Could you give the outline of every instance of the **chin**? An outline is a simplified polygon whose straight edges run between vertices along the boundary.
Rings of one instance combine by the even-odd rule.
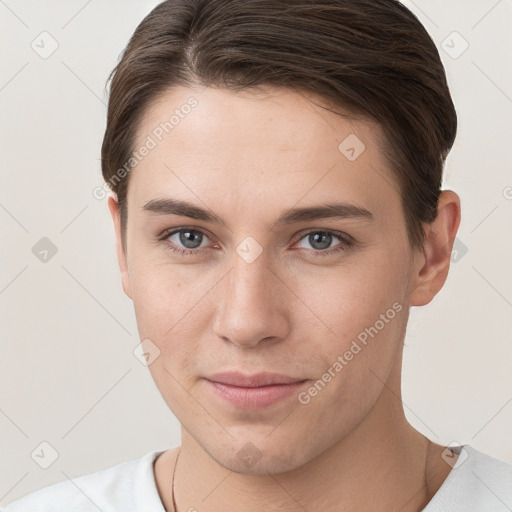
[[[300,436],[297,442],[293,442],[290,437],[283,436],[261,435],[251,435],[247,431],[244,435],[226,436],[224,440],[215,442],[210,438],[204,443],[199,443],[206,452],[222,467],[239,474],[261,475],[285,473],[296,469],[315,457],[315,454],[311,454],[306,450],[303,441],[304,437]]]

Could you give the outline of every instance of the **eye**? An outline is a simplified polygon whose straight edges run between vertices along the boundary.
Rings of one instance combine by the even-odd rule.
[[[189,228],[180,228],[165,232],[160,239],[171,251],[184,254],[189,254],[202,252],[201,249],[207,246],[207,243],[203,244],[208,238],[204,233],[198,230]]]
[[[303,249],[311,249],[320,255],[324,255],[331,254],[335,252],[349,249],[353,244],[352,239],[346,234],[334,231],[324,230],[317,230],[315,231],[311,231],[305,234],[298,242],[297,247]],[[340,242],[334,245],[332,245],[336,240],[337,238]],[[309,243],[309,247],[302,245],[305,241],[307,246]]]

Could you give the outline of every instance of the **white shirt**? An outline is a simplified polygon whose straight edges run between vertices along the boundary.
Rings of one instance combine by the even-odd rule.
[[[138,459],[133,459],[99,471],[54,484],[33,492],[0,509],[0,512],[99,512],[166,512],[158,493],[154,475],[153,462],[162,451],[152,451]],[[445,481],[423,512],[510,512],[512,508],[512,466],[476,450],[465,444],[463,450]]]

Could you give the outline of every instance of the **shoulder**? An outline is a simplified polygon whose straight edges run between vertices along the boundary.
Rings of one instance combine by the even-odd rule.
[[[142,504],[148,512],[162,512],[163,508],[156,489],[153,470],[153,463],[155,459],[162,451],[153,451],[148,453],[141,458],[129,460],[96,472],[59,482],[28,494],[0,509],[1,512],[96,512],[100,509],[104,512],[117,510],[136,511]]]
[[[424,512],[460,512],[470,510],[477,512],[491,512],[510,511],[512,507],[512,465],[483,453],[466,444],[458,448],[459,456],[456,462],[444,483],[424,510]]]

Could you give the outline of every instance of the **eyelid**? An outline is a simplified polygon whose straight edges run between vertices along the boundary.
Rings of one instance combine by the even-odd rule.
[[[346,250],[353,246],[356,242],[355,239],[346,233],[339,231],[331,229],[321,228],[311,228],[299,235],[293,245],[296,245],[302,240],[309,235],[313,233],[327,233],[336,237],[340,240],[340,243],[332,247],[325,249],[321,250],[309,249],[303,249],[312,252],[316,254],[329,254],[338,250]],[[302,249],[301,247],[296,250]]]
[[[198,232],[210,239],[213,238],[202,228],[194,227],[185,225],[183,226],[178,226],[173,228],[169,228],[165,230],[159,235],[156,237],[160,240],[163,240],[176,233],[189,230],[190,231]]]
[[[297,241],[312,233],[328,233],[336,236],[346,241],[350,241],[355,242],[355,240],[348,234],[344,232],[329,228],[308,228],[307,230],[300,233],[297,237]]]
[[[193,249],[189,249],[182,247],[178,246],[172,242],[169,241],[168,238],[175,234],[186,231],[192,231],[200,233],[211,241],[212,237],[201,228],[194,227],[188,226],[177,226],[179,227],[169,228],[165,230],[159,235],[158,234],[157,240],[162,243],[167,244],[169,248],[178,252],[190,254],[195,253],[199,254],[209,247],[206,246]]]

